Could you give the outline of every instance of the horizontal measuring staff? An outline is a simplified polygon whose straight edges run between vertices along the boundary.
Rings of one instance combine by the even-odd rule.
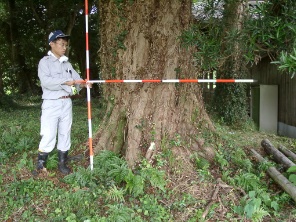
[[[161,80],[151,79],[145,79],[143,80],[90,80],[86,82],[91,83],[252,83],[256,82],[256,80],[250,79],[165,79]],[[75,82],[78,83],[82,83],[87,81],[81,80],[79,80]]]

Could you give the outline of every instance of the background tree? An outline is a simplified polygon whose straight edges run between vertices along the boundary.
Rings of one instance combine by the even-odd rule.
[[[84,6],[84,2],[76,0],[76,1],[69,0],[61,1],[46,1],[42,0],[32,1],[33,0],[25,1],[6,0],[0,3],[0,11],[1,15],[0,22],[0,37],[2,52],[4,52],[1,56],[1,67],[2,73],[1,80],[3,83],[2,90],[8,93],[24,93],[37,92],[41,89],[38,85],[37,66],[40,59],[46,54],[48,49],[47,41],[48,35],[52,30],[61,29],[66,33],[72,35],[72,42],[71,49],[68,53],[72,62],[76,67],[76,69],[81,71],[84,77],[85,63],[82,59],[85,55],[85,28],[84,16],[83,12]],[[97,33],[98,26],[97,25],[98,20],[97,16],[92,16],[97,12],[92,9],[92,14],[89,18],[90,29],[90,34]],[[98,57],[96,52],[99,47],[98,42],[92,42],[93,53],[91,59]],[[88,2],[94,8],[96,0]],[[98,72],[95,65],[93,69],[97,74]]]
[[[239,79],[247,76],[247,62],[244,56],[244,51],[243,40],[241,37],[244,27],[244,23],[246,16],[246,12],[247,0],[242,1],[240,0],[225,0],[225,2],[223,13],[223,17],[221,20],[221,33],[220,37],[221,45],[221,52],[224,58],[220,60],[219,68],[217,71],[217,78],[234,79]],[[224,121],[229,124],[234,124],[243,121],[244,123],[247,118],[247,107],[246,84],[231,84],[217,84],[214,94],[213,103],[213,108]]]
[[[246,11],[247,1],[231,0],[219,1],[221,0],[205,0],[195,4],[195,16],[197,20],[190,30],[183,36],[185,44],[190,45],[194,45],[199,49],[195,56],[197,64],[201,66],[203,76],[212,76],[216,78],[234,79],[245,78],[247,73],[247,63],[244,54],[245,47],[242,35],[245,27]],[[247,111],[246,88],[244,84],[217,84],[214,92],[214,96],[210,105],[210,110],[215,112],[223,121],[229,124],[234,124],[246,121],[247,115]]]
[[[128,1],[99,1],[100,17],[100,34],[101,48],[100,52],[102,79],[167,79],[196,78],[198,71],[193,62],[192,48],[183,48],[179,39],[183,31],[189,28],[192,20],[191,13],[192,0]],[[212,126],[204,109],[198,84],[145,84],[120,84],[104,85],[103,90],[105,99],[108,103],[106,114],[99,130],[95,137],[99,140],[95,150],[107,149],[122,153],[131,164],[135,163],[147,150],[151,142],[155,142],[157,149],[160,149],[164,140],[169,140],[179,136],[183,140],[195,139],[195,135],[201,125]]]

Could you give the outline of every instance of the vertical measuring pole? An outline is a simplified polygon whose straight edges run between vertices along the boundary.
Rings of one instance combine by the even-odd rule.
[[[87,84],[87,97],[88,115],[88,119],[89,135],[89,139],[90,165],[91,170],[93,170],[93,155],[92,136],[92,132],[91,113],[91,101],[90,88]],[[87,77],[86,81],[88,82],[90,78],[89,58],[89,44],[88,25],[88,16],[89,12],[88,7],[88,0],[85,0],[85,19],[86,37],[86,77]]]

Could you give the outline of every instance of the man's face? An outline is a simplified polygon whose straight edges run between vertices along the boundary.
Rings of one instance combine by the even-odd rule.
[[[51,50],[54,55],[58,58],[59,58],[64,55],[68,47],[68,41],[62,38],[59,39],[54,42],[51,42],[50,45],[52,50]]]

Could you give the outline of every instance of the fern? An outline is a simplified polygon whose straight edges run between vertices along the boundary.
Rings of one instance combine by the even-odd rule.
[[[64,177],[64,180],[66,183],[76,185],[80,187],[87,187],[95,183],[96,183],[97,179],[94,175],[97,175],[95,168],[93,172],[88,168],[87,169],[83,168],[79,168],[78,171],[68,175]]]
[[[191,156],[190,158],[194,161],[197,168],[198,169],[208,169],[210,165],[208,161],[209,160],[204,159],[206,158],[201,157],[197,154],[196,153],[192,155]]]
[[[134,175],[130,169],[126,177],[125,178],[126,185],[125,189],[131,194],[136,197],[142,194],[144,194],[144,178],[142,176],[138,175]]]
[[[24,137],[22,138],[20,138],[15,148],[17,149],[15,150],[22,150],[20,151],[28,150],[33,146],[34,142],[32,138]]]
[[[101,163],[104,163],[104,169],[105,167],[108,171],[109,170],[113,169],[115,165],[122,165],[126,164],[126,161],[123,159],[117,156],[113,156],[115,157],[110,157],[112,158],[108,159],[104,162]]]
[[[107,151],[103,151],[97,156],[96,156],[94,160],[95,162],[94,168],[98,169],[98,173],[99,173],[101,177],[108,181],[113,180],[118,183],[124,181],[124,177],[128,174],[128,166],[125,160],[117,156],[114,152],[105,150]]]
[[[103,169],[106,171],[110,170],[112,164],[122,165],[121,164],[125,161],[117,156],[114,152],[106,150],[104,150],[98,155],[94,158],[95,166],[95,167]]]
[[[238,175],[235,178],[236,183],[237,181],[237,185],[248,191],[252,190],[256,190],[257,189],[261,186],[261,182],[259,176],[258,178],[255,174],[249,173],[244,173],[246,174]]]
[[[257,209],[256,210],[252,216],[252,221],[255,222],[259,222],[263,221],[263,220],[265,216],[269,216],[270,215],[267,211],[262,208],[264,207],[261,207]]]
[[[102,151],[98,154],[100,155],[95,156],[94,160],[95,159],[96,160],[95,163],[104,163],[109,159],[110,159],[117,156],[116,155],[114,152],[106,150],[103,151]]]
[[[120,222],[127,222],[134,221],[133,219],[133,215],[136,213],[130,208],[126,207],[122,204],[118,204],[114,205],[107,205],[109,209],[108,209],[107,213],[108,217],[108,221],[113,222],[113,221]]]
[[[55,153],[51,155],[49,155],[46,165],[46,168],[50,170],[57,168],[58,164],[58,161],[57,154]]]
[[[241,168],[243,168],[247,170],[249,172],[250,172],[253,166],[251,161],[250,160],[246,155],[245,151],[243,149],[240,148],[236,149],[233,153],[233,157],[234,157],[232,161]]]
[[[129,171],[128,167],[126,162],[122,163],[121,165],[113,164],[110,165],[110,168],[113,168],[108,172],[108,176],[113,178],[117,183],[122,183],[120,182],[124,181],[125,177],[128,175]]]
[[[156,187],[163,191],[165,191],[166,182],[164,178],[165,174],[165,172],[164,171],[160,171],[154,168],[148,166],[148,167],[142,169],[141,172],[141,176],[150,182],[150,184],[154,187]]]
[[[108,191],[107,194],[107,198],[108,200],[112,200],[118,202],[124,202],[124,191],[122,189],[118,189],[114,184]]]

